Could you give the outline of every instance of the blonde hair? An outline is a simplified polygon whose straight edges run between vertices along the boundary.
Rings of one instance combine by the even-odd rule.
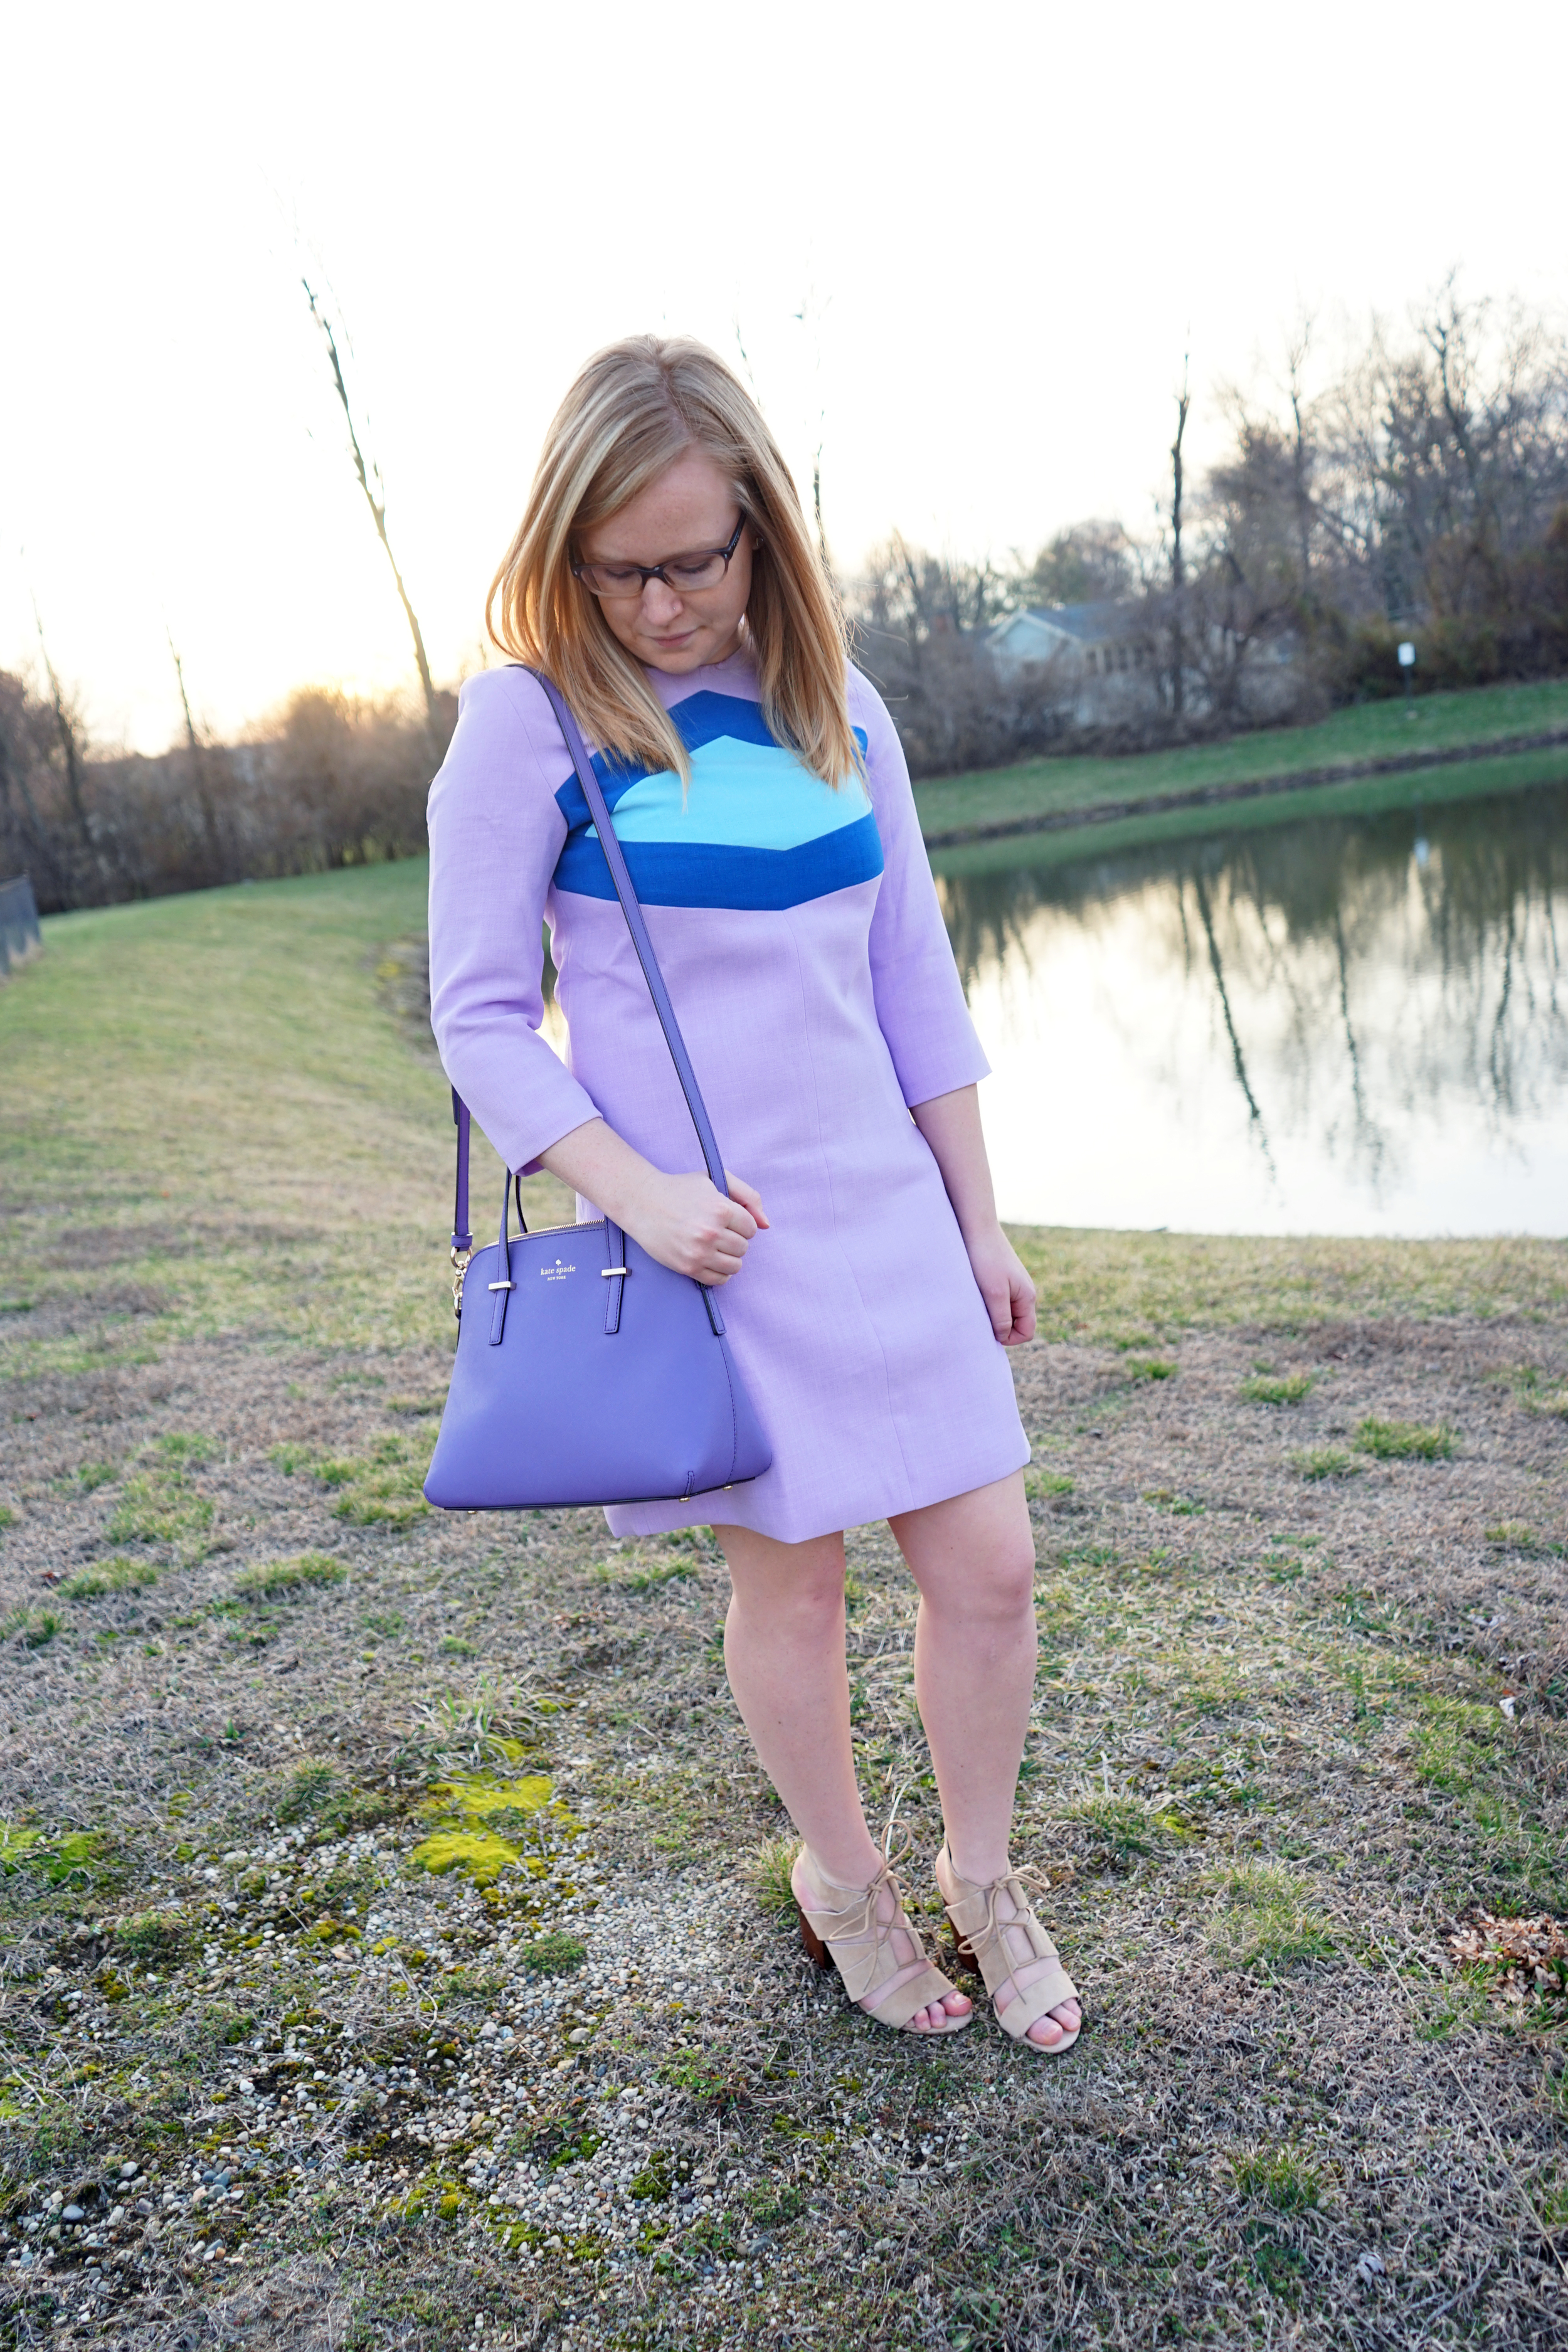
[[[605,751],[690,778],[687,750],[637,659],[612,635],[595,598],[572,574],[575,535],[617,514],[689,448],[702,449],[722,467],[757,544],[744,626],[756,665],[763,715],[770,730],[813,772],[835,788],[862,765],[847,711],[846,636],[837,599],[807,533],[793,477],[754,401],[714,352],[691,339],[641,335],[608,346],[588,361],[569,390],[547,433],[526,511],[489,593],[485,619],[492,641],[511,656],[542,668],[558,686],[589,737]]]

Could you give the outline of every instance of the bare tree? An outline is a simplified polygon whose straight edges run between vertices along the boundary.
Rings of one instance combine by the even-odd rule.
[[[37,596],[32,599],[35,622],[49,689],[58,741],[63,763],[67,800],[83,857],[102,877],[106,874],[105,863],[89,819],[83,789],[84,763],[75,719],[68,708],[62,686],[50,656]]]
[[[193,788],[200,809],[214,881],[220,877],[224,866],[223,848],[205,749],[198,735],[187,693],[181,657],[167,623],[166,635],[176,679],[184,721]]]
[[[393,550],[387,528],[385,486],[378,463],[367,463],[354,418],[334,331],[307,278],[300,278],[314,320],[324,338],[336,392],[345,417],[355,472],[393,575],[394,581],[411,634],[429,730],[434,739],[438,724],[436,698],[421,629]]]
[[[1064,528],[1041,550],[1020,586],[1026,601],[1047,605],[1061,605],[1120,600],[1132,594],[1137,584],[1133,547],[1123,527],[1115,521],[1089,520]]]
[[[1184,520],[1184,439],[1190,408],[1189,360],[1184,354],[1182,384],[1176,396],[1177,422],[1174,440],[1172,446],[1171,554],[1170,571],[1172,663],[1171,678],[1172,710],[1179,724],[1184,716],[1185,655],[1184,618],[1184,585],[1183,535]]]
[[[1286,351],[1287,394],[1292,423],[1292,487],[1302,597],[1310,597],[1311,591],[1312,504],[1311,499],[1312,446],[1307,420],[1304,380],[1314,326],[1312,314],[1303,311]]]
[[[822,461],[825,438],[826,406],[821,398],[822,355],[822,322],[833,297],[822,299],[813,286],[794,316],[811,337],[815,376],[818,394],[817,436],[813,455],[812,476],[813,509],[819,554],[824,570],[831,579],[832,568],[825,530],[822,501]]]
[[[50,826],[32,789],[32,772],[40,767],[37,740],[43,717],[22,678],[0,670],[0,871],[7,875],[30,870],[40,902],[47,908],[66,901],[74,859],[63,853],[57,829]]]

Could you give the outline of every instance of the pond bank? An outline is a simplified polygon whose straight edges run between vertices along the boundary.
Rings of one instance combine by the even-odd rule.
[[[1458,767],[1468,779],[1458,790],[1478,793],[1556,778],[1568,771],[1568,680],[1426,697],[1411,705],[1384,704],[1344,710],[1307,727],[1259,730],[1226,740],[1123,757],[1066,756],[919,783],[915,795],[927,845],[944,854],[1053,833],[1182,821],[1202,824],[1204,811],[1224,805],[1232,823],[1249,803],[1262,802],[1289,814],[1307,814],[1323,793],[1342,796],[1331,803],[1345,811],[1391,803],[1342,796],[1384,793],[1396,779],[1429,775],[1433,793],[1447,789],[1446,771]]]
[[[1159,812],[1215,808],[1280,794],[1313,797],[1319,789],[1485,762],[1508,770],[1521,755],[1568,749],[1568,727],[1483,744],[1423,748],[1403,757],[1392,756],[1159,793]],[[1035,834],[1114,824],[1147,812],[1147,802],[1131,799],[1081,807],[1046,810],[992,822],[929,832],[924,836],[929,849],[938,850]],[[1528,773],[1521,770],[1517,781],[1523,785],[1539,781],[1534,762]],[[1463,780],[1468,793],[1477,789],[1474,777]],[[1555,772],[1566,764],[1560,759],[1552,763]]]

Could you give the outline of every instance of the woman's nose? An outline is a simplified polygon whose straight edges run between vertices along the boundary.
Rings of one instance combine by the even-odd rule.
[[[642,615],[645,620],[658,625],[663,625],[678,616],[682,609],[681,601],[665,582],[655,579],[645,583],[642,604]]]

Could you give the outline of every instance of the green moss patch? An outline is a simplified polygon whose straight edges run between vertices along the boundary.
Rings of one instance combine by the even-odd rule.
[[[563,1931],[552,1931],[535,1938],[522,1949],[521,1956],[523,1965],[535,1973],[545,1974],[566,1973],[581,1966],[586,1958],[586,1946],[580,1937]]]
[[[115,1931],[116,1945],[127,1957],[144,1964],[156,1962],[165,1966],[174,1961],[190,1939],[190,1927],[179,1914],[167,1910],[151,1909],[121,1920]]]
[[[440,1822],[415,1850],[412,1858],[418,1866],[436,1873],[462,1869],[481,1887],[493,1885],[503,1870],[524,1860],[522,1849],[514,1840],[526,1833],[531,1820],[551,1802],[552,1785],[546,1775],[531,1774],[508,1780],[482,1773],[451,1779],[439,1784],[422,1810]]]
[[[35,1872],[52,1886],[92,1885],[102,1879],[111,1849],[108,1835],[101,1831],[53,1829],[42,1825],[0,1824],[0,1870],[8,1873],[23,1867]]]
[[[445,1829],[435,1832],[416,1847],[410,1859],[418,1866],[438,1875],[456,1869],[464,1871],[479,1887],[493,1885],[503,1870],[522,1859],[518,1848],[498,1836],[488,1832],[457,1829]]]

